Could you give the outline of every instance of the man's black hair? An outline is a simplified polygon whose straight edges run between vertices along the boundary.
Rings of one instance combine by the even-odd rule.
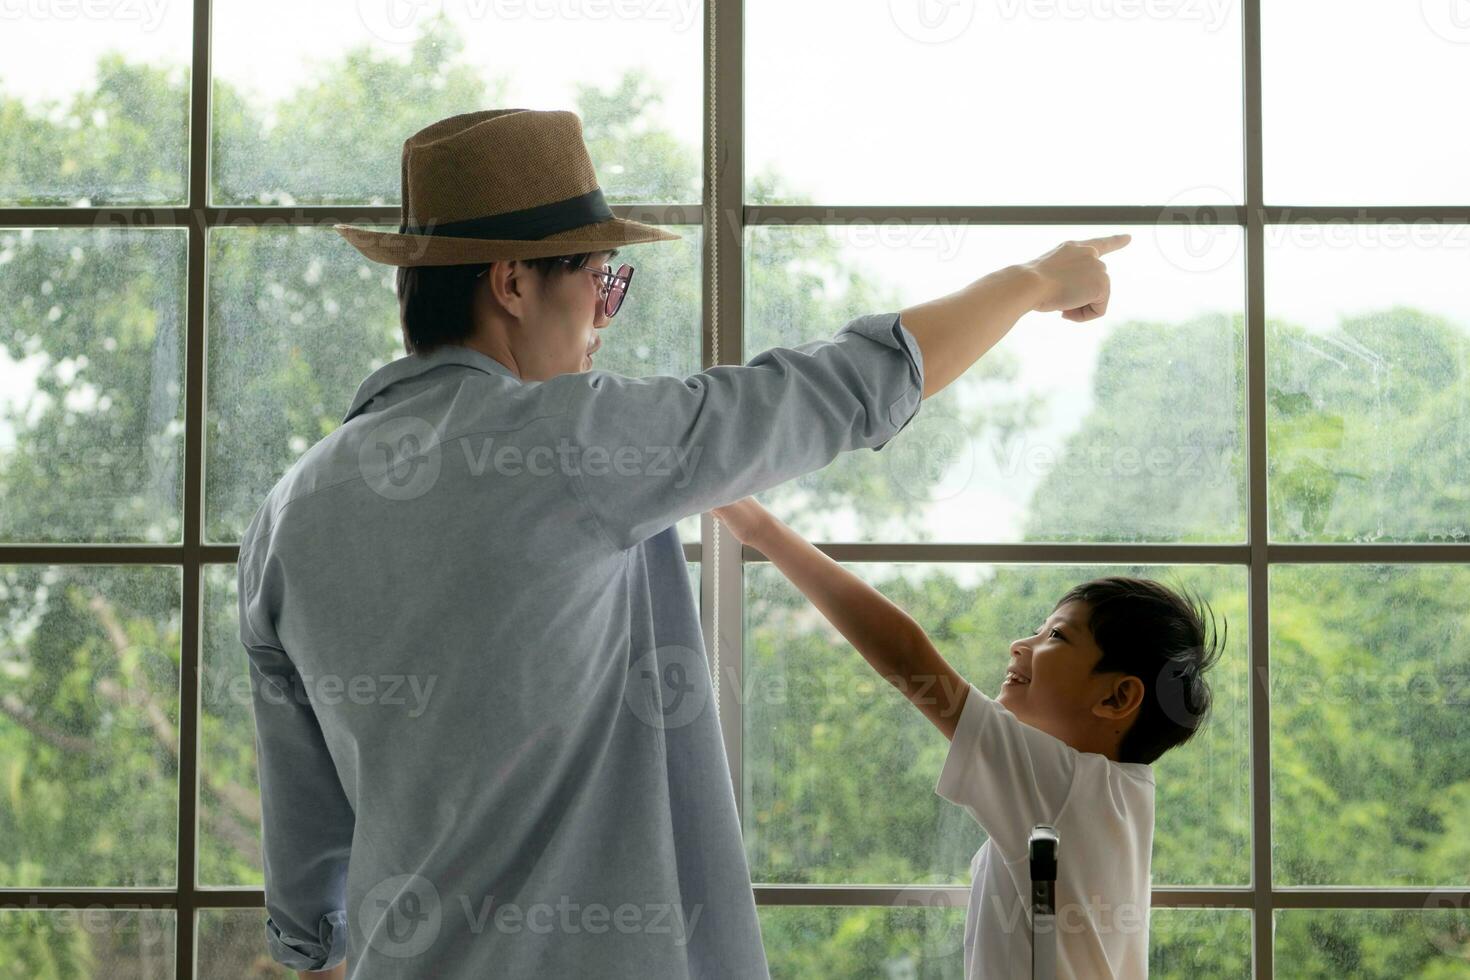
[[[1070,589],[1055,605],[1081,600],[1089,607],[1087,625],[1102,655],[1091,673],[1121,672],[1139,677],[1145,685],[1144,701],[1119,747],[1119,762],[1152,763],[1169,750],[1188,741],[1206,722],[1214,697],[1204,674],[1217,662],[1228,637],[1228,622],[1223,636],[1215,628],[1214,615],[1207,602],[1146,579],[1115,576],[1088,581]],[[1210,628],[1207,642],[1206,620]]]
[[[405,353],[427,353],[445,344],[462,344],[473,335],[472,298],[477,276],[489,263],[480,262],[460,265],[399,267],[397,271],[397,291]],[[516,260],[538,270],[543,293],[549,287],[552,276],[571,273],[594,253],[583,252],[561,257],[546,257]],[[563,258],[571,260],[571,264],[563,263]]]

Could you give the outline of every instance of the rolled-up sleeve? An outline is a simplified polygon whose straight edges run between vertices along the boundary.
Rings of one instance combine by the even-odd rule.
[[[248,654],[262,815],[262,857],[267,915],[265,937],[270,954],[278,963],[295,970],[323,970],[343,961],[347,950],[345,887],[355,818],[298,672],[271,626],[270,591],[261,594],[256,564],[242,546],[238,575],[240,638]]]
[[[684,378],[669,376],[630,378],[599,371],[569,376],[565,404],[566,439],[576,457],[571,475],[584,503],[615,548],[628,548],[683,519],[823,468],[842,452],[862,448],[880,450],[918,414],[924,386],[923,352],[896,312],[860,316],[846,323],[833,338],[765,350],[743,365],[720,365]]]

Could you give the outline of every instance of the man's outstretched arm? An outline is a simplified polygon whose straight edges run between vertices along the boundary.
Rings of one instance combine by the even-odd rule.
[[[575,490],[609,545],[625,550],[682,519],[819,470],[843,452],[866,447],[878,451],[915,418],[922,401],[953,383],[1028,312],[1063,311],[1064,318],[1080,322],[1100,316],[1108,304],[1109,281],[1100,256],[1128,244],[1128,235],[1064,243],[1040,258],[994,272],[951,294],[892,313],[870,314],[850,320],[833,338],[764,351],[744,365],[719,365],[682,379],[668,376],[626,378],[600,371],[561,376],[541,383],[560,398],[561,442],[582,457],[565,468]]]
[[[1100,257],[1127,245],[1132,237],[1126,233],[1085,240],[1065,242],[1037,259],[1003,268],[949,294],[901,310],[902,322],[918,341],[925,367],[923,398],[929,398],[951,384],[995,345],[1028,312],[1062,312],[1064,319],[1084,323],[1105,314],[1110,297],[1110,282]]]

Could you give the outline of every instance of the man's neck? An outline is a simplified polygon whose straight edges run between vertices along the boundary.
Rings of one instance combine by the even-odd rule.
[[[479,337],[467,339],[463,344],[464,347],[475,350],[492,358],[507,368],[518,378],[523,377],[518,364],[508,346],[490,339]]]

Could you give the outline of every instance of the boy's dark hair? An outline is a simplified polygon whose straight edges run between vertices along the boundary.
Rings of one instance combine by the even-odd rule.
[[[405,352],[425,354],[443,345],[463,343],[473,335],[472,297],[477,275],[490,264],[480,262],[460,265],[399,267],[397,271],[397,291]],[[559,257],[546,257],[516,260],[539,270],[542,292],[548,289],[553,274],[570,273],[585,263],[592,253],[583,252]],[[564,264],[561,259],[570,259],[572,264]]]
[[[1144,701],[1119,747],[1119,763],[1152,763],[1169,750],[1188,741],[1204,724],[1213,704],[1212,690],[1203,675],[1217,662],[1228,637],[1228,621],[1223,637],[1215,627],[1214,612],[1205,601],[1145,579],[1116,576],[1089,581],[1073,587],[1057,603],[1057,607],[1073,600],[1089,605],[1088,626],[1102,654],[1092,673],[1124,672],[1139,677],[1145,684]],[[1208,647],[1205,629],[1206,618],[1211,626]]]

